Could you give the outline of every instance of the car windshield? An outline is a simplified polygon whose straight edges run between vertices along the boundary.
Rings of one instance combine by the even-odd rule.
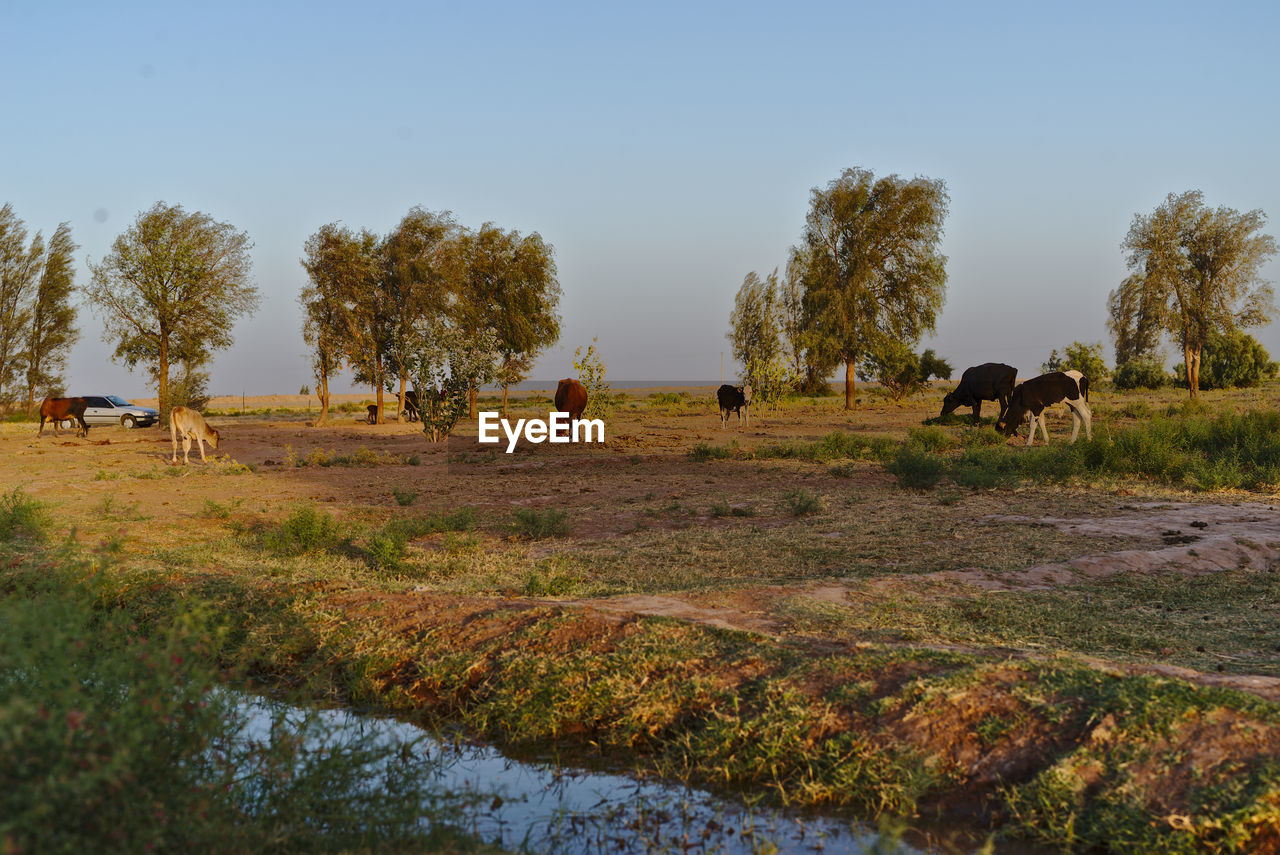
[[[120,407],[131,406],[130,402],[118,396],[106,396],[108,401],[110,401],[114,406]]]

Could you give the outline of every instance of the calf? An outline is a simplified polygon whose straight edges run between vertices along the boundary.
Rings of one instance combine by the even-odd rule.
[[[80,428],[77,432],[77,436],[87,437],[88,426],[84,416],[87,404],[84,397],[61,398],[47,397],[41,402],[40,413],[41,420],[37,436],[42,436],[44,424],[47,420],[53,423],[54,436],[58,437],[60,423],[65,420],[73,419],[80,424]]]
[[[588,397],[586,388],[577,379],[567,378],[559,381],[553,400],[556,412],[568,412],[572,423],[580,420],[586,408]]]
[[[1000,414],[998,421],[1002,420],[1009,405],[1009,399],[1016,382],[1016,368],[1000,363],[985,363],[965,370],[958,386],[944,397],[941,416],[945,416],[961,406],[972,406],[973,424],[980,423],[981,402],[985,400],[999,400]]]
[[[717,391],[717,396],[722,427],[727,427],[728,419],[731,412],[737,412],[740,426],[744,420],[743,412],[746,411],[746,423],[749,427],[749,407],[752,396],[752,388],[748,383],[738,388],[729,384],[723,384]]]
[[[1083,422],[1087,438],[1091,440],[1091,411],[1088,405],[1088,380],[1081,372],[1072,370],[1041,375],[1019,384],[1012,392],[1003,420],[996,427],[1007,436],[1015,436],[1018,424],[1025,416],[1028,420],[1030,431],[1027,442],[1028,447],[1032,444],[1038,424],[1047,444],[1048,438],[1043,412],[1047,407],[1064,401],[1071,411],[1073,426],[1070,442],[1074,443],[1077,439],[1081,422]]]
[[[421,419],[416,389],[407,389],[404,394],[403,411],[406,419],[411,422]]]

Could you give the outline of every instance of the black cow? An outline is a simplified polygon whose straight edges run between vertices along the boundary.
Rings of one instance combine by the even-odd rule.
[[[743,423],[743,411],[746,410],[746,423],[749,427],[749,407],[752,396],[752,390],[749,384],[740,387],[724,384],[717,391],[717,396],[722,427],[727,427],[730,412],[737,412],[739,420],[739,424]]]
[[[974,425],[980,421],[981,402],[985,400],[998,400],[1000,404],[1000,417],[998,421],[1003,418],[1009,405],[1009,399],[1016,382],[1016,369],[1009,365],[998,363],[985,363],[965,370],[958,386],[944,397],[941,415],[944,416],[961,406],[969,406],[973,408],[972,413]]]
[[[1028,419],[1030,431],[1026,445],[1031,445],[1038,424],[1046,442],[1048,438],[1043,412],[1047,407],[1064,401],[1070,409],[1073,421],[1073,428],[1070,442],[1074,443],[1077,439],[1080,425],[1083,421],[1087,438],[1091,440],[1091,411],[1088,405],[1088,380],[1081,372],[1072,370],[1064,372],[1054,372],[1038,376],[1020,384],[1012,392],[1008,407],[998,429],[1010,437],[1015,434],[1019,423],[1024,417]]]
[[[418,421],[421,417],[417,395],[415,389],[407,389],[404,394],[403,413],[408,421]]]

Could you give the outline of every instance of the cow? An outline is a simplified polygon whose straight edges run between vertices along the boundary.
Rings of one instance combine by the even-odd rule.
[[[719,406],[721,425],[726,428],[730,412],[737,412],[740,426],[743,422],[743,411],[746,410],[746,423],[749,427],[749,407],[752,397],[752,389],[749,383],[739,387],[727,384],[722,385],[717,391],[717,398]]]
[[[84,397],[61,398],[47,397],[41,402],[40,413],[41,419],[38,436],[42,436],[44,426],[46,421],[52,421],[55,438],[59,435],[59,425],[63,420],[73,419],[79,423],[80,427],[76,435],[87,437],[88,425],[84,418],[85,409],[87,405]]]
[[[402,410],[405,417],[409,422],[420,420],[421,417],[416,389],[407,389],[404,394],[404,398]]]
[[[1088,404],[1088,379],[1078,370],[1044,374],[1019,384],[1012,393],[1003,419],[996,428],[1010,437],[1016,434],[1018,424],[1024,417],[1028,419],[1030,431],[1027,442],[1028,447],[1033,443],[1037,423],[1047,444],[1048,438],[1043,412],[1047,407],[1064,401],[1071,411],[1073,426],[1070,442],[1074,443],[1078,436],[1080,424],[1084,424],[1087,439],[1091,439],[1091,411]]]
[[[556,412],[568,412],[571,422],[576,422],[581,419],[586,408],[588,397],[587,390],[577,379],[567,378],[559,381],[553,400]]]
[[[957,387],[945,395],[940,416],[945,416],[961,406],[972,407],[972,418],[975,425],[980,422],[981,403],[985,400],[998,400],[1001,408],[998,422],[1002,419],[1009,405],[1009,399],[1016,382],[1016,368],[1000,363],[985,363],[965,370]]]
[[[377,424],[378,416],[378,404],[369,404],[367,407],[367,415],[366,420],[368,424],[372,425]]]
[[[184,406],[177,406],[170,411],[170,422],[172,445],[171,463],[177,465],[177,445],[179,434],[182,438],[184,455],[183,464],[189,465],[188,454],[193,439],[197,442],[202,462],[206,461],[203,442],[207,441],[213,449],[217,450],[220,437],[218,431],[208,425],[200,413]]]

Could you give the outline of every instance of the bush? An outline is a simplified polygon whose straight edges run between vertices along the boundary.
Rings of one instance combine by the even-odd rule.
[[[1270,359],[1269,353],[1254,337],[1241,331],[1210,334],[1202,351],[1199,384],[1200,389],[1223,389],[1235,387],[1251,387],[1259,385],[1262,380],[1274,377],[1280,367]],[[1176,367],[1177,383],[1187,387],[1186,363],[1179,363]]]
[[[704,462],[714,459],[727,459],[735,456],[737,449],[736,443],[726,446],[713,446],[705,442],[698,442],[687,453],[689,458],[696,462]]]
[[[901,446],[893,458],[886,466],[887,470],[896,476],[900,485],[905,487],[921,489],[933,487],[942,478],[945,468],[945,460],[909,443]]]
[[[518,509],[514,511],[512,524],[517,536],[527,539],[541,539],[567,535],[570,530],[567,520],[567,510],[549,509],[540,512],[534,509]]]
[[[0,497],[0,542],[9,542],[19,538],[38,543],[44,542],[50,522],[43,504],[28,496],[18,487],[9,493]]]
[[[811,491],[800,489],[787,492],[783,496],[783,502],[792,516],[799,516],[816,513],[822,510],[822,501],[820,497]]]
[[[919,375],[922,382],[926,382],[933,378],[950,380],[954,370],[949,361],[937,356],[933,349],[927,349],[919,356]]]
[[[1118,366],[1112,376],[1112,382],[1117,389],[1129,390],[1138,388],[1157,389],[1169,383],[1172,378],[1165,369],[1162,361],[1152,358],[1130,360]]]
[[[319,511],[313,506],[308,505],[297,508],[288,518],[274,526],[264,529],[259,536],[261,547],[281,557],[308,553],[323,552],[346,546],[350,541],[339,522],[329,515]]]
[[[1063,355],[1059,356],[1056,349],[1052,351],[1047,362],[1042,365],[1043,372],[1076,370],[1081,372],[1091,383],[1095,384],[1107,376],[1106,364],[1102,356],[1103,346],[1101,342],[1093,344],[1085,344],[1077,341],[1065,348]]]

